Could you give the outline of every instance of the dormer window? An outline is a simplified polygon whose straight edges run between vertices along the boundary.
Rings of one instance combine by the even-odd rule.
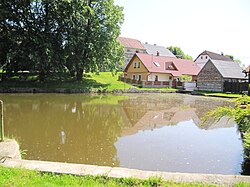
[[[169,64],[168,69],[174,69],[174,68],[171,64],[170,66]]]
[[[176,70],[176,68],[174,64],[172,63],[174,62],[165,62],[165,70]]]

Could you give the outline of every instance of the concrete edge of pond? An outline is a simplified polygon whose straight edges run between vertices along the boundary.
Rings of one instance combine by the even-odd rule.
[[[40,161],[29,160],[11,159],[7,158],[3,163],[0,163],[1,166],[8,167],[22,168],[44,172],[50,172],[60,174],[69,174],[83,176],[90,175],[94,176],[101,175],[110,177],[115,178],[129,178],[129,177],[141,179],[147,179],[151,177],[159,177],[166,181],[183,182],[200,182],[204,183],[213,184],[224,185],[229,186],[239,182],[245,182],[250,183],[250,176],[232,175],[210,174],[185,173],[162,172],[154,171],[146,171],[134,169],[130,169],[117,167],[113,167],[90,165],[81,164],[65,163],[58,162]]]
[[[3,141],[5,142],[0,142],[0,162],[2,162],[6,159],[8,158],[15,159],[19,159],[19,160],[21,159],[21,155],[18,143],[16,141],[7,139],[7,140]]]

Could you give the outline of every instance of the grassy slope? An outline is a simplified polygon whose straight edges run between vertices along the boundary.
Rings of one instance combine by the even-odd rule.
[[[38,82],[36,79],[31,79],[30,77],[25,81],[24,81],[17,79],[9,80],[11,81],[0,82],[0,87],[11,88],[36,88],[55,89],[59,88],[70,89],[83,89],[92,91],[96,91],[100,90],[101,91],[106,90],[111,91],[116,89],[121,90],[132,88],[134,88],[135,87],[131,85],[118,80],[118,75],[122,74],[120,72],[116,75],[112,75],[112,73],[108,72],[102,72],[98,74],[94,73],[89,73],[85,74],[83,80],[81,81],[50,81],[43,83]],[[164,90],[175,91],[176,89],[163,88],[159,89],[149,88],[139,88],[137,89],[144,90]]]
[[[101,87],[110,91],[116,89],[128,89],[134,86],[131,85],[126,83],[125,83],[121,81],[118,81],[118,76],[121,74],[119,73],[116,75],[112,75],[112,73],[108,72],[102,72],[98,74],[94,73],[87,74],[91,76],[90,80],[93,80],[102,85],[106,85],[103,87]]]
[[[217,186],[215,185],[211,185],[199,183],[185,183],[165,182],[158,178],[151,178],[147,180],[142,180],[131,178],[114,179],[103,176],[96,177],[90,176],[86,176],[82,177],[69,175],[60,175],[48,173],[40,173],[36,171],[33,171],[22,169],[5,168],[0,166],[0,186],[37,186],[35,187],[43,186],[84,186],[109,186],[113,187],[118,186],[171,186],[175,187],[180,186],[185,187],[196,187]],[[241,183],[234,186],[245,187],[250,185],[245,183]]]

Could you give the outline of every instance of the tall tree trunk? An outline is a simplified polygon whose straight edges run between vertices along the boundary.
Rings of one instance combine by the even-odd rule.
[[[80,67],[77,71],[76,77],[77,81],[81,81],[82,79],[83,73],[83,69],[81,68]]]

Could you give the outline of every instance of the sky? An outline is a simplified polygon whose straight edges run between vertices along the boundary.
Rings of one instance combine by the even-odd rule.
[[[143,43],[155,44],[166,47],[171,46],[175,46],[179,47],[187,54],[191,56],[195,59],[200,53],[206,50],[220,54],[222,52],[229,55],[233,55],[235,59],[238,59],[247,66],[250,65],[250,0],[114,0],[115,4],[123,7],[124,21],[121,30],[121,36],[140,40]]]

